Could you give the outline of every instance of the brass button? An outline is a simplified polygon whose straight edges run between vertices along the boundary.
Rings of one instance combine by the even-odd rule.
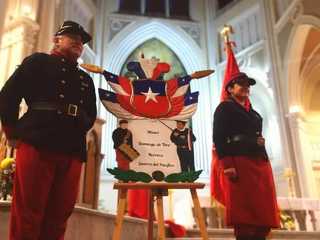
[[[83,104],[85,102],[82,100],[80,100],[80,103]]]
[[[62,94],[59,95],[60,98],[64,98],[64,95]]]
[[[66,68],[62,68],[62,71],[65,72],[66,72]]]
[[[84,91],[86,89],[83,87],[81,87],[81,90]]]
[[[65,80],[61,80],[62,85],[63,84],[66,84],[66,81]]]
[[[67,61],[63,58],[60,60],[63,62]]]

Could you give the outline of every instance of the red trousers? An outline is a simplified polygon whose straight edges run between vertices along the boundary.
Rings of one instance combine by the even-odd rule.
[[[122,154],[120,150],[116,149],[115,152],[116,150],[116,155],[117,167],[122,170],[129,170],[130,166],[130,164],[129,160],[127,160],[125,156]]]
[[[10,240],[63,240],[67,221],[73,210],[77,196],[82,163],[80,162],[79,157],[45,150],[39,150],[28,144],[22,143],[17,150],[16,163],[16,170],[13,199],[11,211]]]

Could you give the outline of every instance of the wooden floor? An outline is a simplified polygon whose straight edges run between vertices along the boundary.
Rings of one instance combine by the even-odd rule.
[[[68,224],[68,229],[66,235],[65,240],[107,240],[111,239],[114,226],[115,217],[113,214],[77,207],[72,215]],[[147,221],[135,218],[125,217],[122,235],[122,240],[143,240],[147,239]],[[273,231],[269,239],[276,240],[320,240],[320,232],[299,232],[277,231]],[[7,228],[8,228],[10,204],[6,203],[0,202],[0,232],[1,240],[7,240],[8,233]],[[233,232],[229,229],[208,229],[209,239],[218,240],[233,240]],[[188,230],[187,234],[188,238],[180,238],[176,240],[192,240],[201,239],[200,236],[199,230]],[[168,228],[166,229],[166,233],[167,239],[175,239],[169,236]],[[154,233],[156,233],[157,226],[155,224],[155,229]]]

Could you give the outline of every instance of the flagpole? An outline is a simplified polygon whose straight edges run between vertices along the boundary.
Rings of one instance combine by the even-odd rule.
[[[223,29],[220,32],[220,33],[224,40],[225,50],[227,52],[229,48],[232,52],[232,48],[230,38],[230,34],[232,34],[234,33],[233,29],[231,25],[227,25],[225,24]],[[216,209],[217,216],[219,220],[219,227],[222,227],[223,223],[222,222],[223,218],[223,214],[221,211],[221,209],[223,205],[218,202],[213,196],[211,193],[210,198],[210,203],[212,207]],[[227,59],[228,57],[228,52],[227,53]],[[213,151],[215,151],[214,148]],[[227,60],[228,62],[228,59]]]
[[[159,119],[157,120],[165,126],[172,131],[174,130],[174,129],[170,127]]]
[[[223,29],[222,29],[220,33],[224,39],[224,41],[225,45],[231,44],[230,43],[230,34],[233,34],[234,32],[233,27],[231,25],[227,25],[225,24]]]

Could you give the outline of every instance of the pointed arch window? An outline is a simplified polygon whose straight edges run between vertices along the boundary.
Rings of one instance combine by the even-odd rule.
[[[157,17],[175,18],[184,19],[190,19],[189,8],[189,0],[119,0],[119,13],[134,14],[150,16]]]
[[[166,80],[176,77],[185,76],[187,73],[182,63],[178,57],[168,46],[158,39],[153,38],[148,40],[139,46],[129,55],[122,68],[120,75],[129,77],[131,79],[137,79],[137,76],[133,72],[129,72],[126,66],[128,62],[134,61],[138,61],[139,54],[143,53],[146,58],[150,59],[153,57],[159,58],[161,62],[165,62],[171,65],[171,68],[169,72],[165,74],[163,79]]]
[[[141,11],[141,0],[119,0],[119,12],[124,13],[139,14]]]

